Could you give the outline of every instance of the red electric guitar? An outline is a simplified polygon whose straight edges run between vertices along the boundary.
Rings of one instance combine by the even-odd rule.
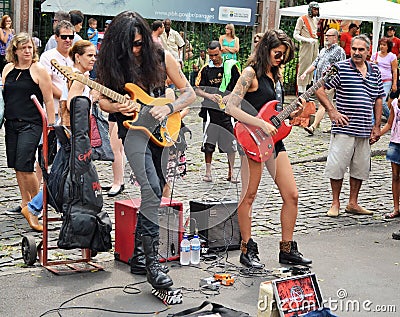
[[[298,97],[291,104],[287,106],[280,112],[276,111],[276,105],[280,102],[276,100],[266,103],[256,116],[274,125],[278,130],[277,134],[273,136],[269,136],[259,127],[249,125],[239,122],[235,125],[234,132],[238,142],[249,157],[255,161],[260,162],[264,162],[268,160],[273,153],[274,145],[277,142],[285,138],[290,133],[292,126],[284,121],[285,119],[289,118],[290,114],[298,108]],[[306,100],[319,88],[331,77],[337,73],[336,67],[331,67],[326,74],[305,92],[300,96]]]

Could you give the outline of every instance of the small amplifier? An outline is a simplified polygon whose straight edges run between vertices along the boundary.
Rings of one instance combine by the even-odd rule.
[[[180,201],[171,200],[168,198],[162,198],[162,202],[158,211],[159,215],[159,224],[160,230],[159,249],[160,261],[170,261],[179,259],[179,253],[180,245],[183,235],[183,205]],[[140,205],[141,199],[134,199],[130,200],[115,201],[115,250],[114,255],[115,259],[127,263],[132,255],[134,247],[134,242],[137,219],[137,215]]]
[[[207,241],[207,247],[212,251],[236,250],[240,249],[241,237],[238,222],[237,208],[238,204],[237,201],[190,201],[190,229],[191,233],[194,233],[196,227],[199,232],[199,236]]]

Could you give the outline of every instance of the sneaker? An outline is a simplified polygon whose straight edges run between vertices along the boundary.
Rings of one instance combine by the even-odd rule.
[[[260,263],[260,260],[258,256],[259,252],[258,251],[258,246],[256,242],[255,242],[250,238],[248,242],[246,243],[242,241],[241,246],[242,254],[241,252],[240,259],[240,263],[245,266],[249,268],[260,269],[264,268],[264,264]]]
[[[16,207],[12,209],[6,210],[5,213],[9,215],[14,215],[21,214],[22,208],[23,207],[20,206]]]
[[[298,251],[297,242],[295,241],[281,241],[280,244],[279,263],[284,264],[304,265],[308,265],[312,263],[312,260],[303,257],[303,254]]]

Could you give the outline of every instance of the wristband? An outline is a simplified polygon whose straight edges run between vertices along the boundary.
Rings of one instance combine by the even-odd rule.
[[[168,106],[170,110],[170,113],[168,114],[172,114],[174,112],[174,108],[172,104],[170,103],[166,104],[166,106]]]

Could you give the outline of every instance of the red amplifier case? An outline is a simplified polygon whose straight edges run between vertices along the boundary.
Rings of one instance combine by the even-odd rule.
[[[159,248],[160,262],[178,260],[179,256],[180,243],[182,239],[184,230],[183,227],[183,204],[181,202],[167,198],[162,198],[161,204],[159,210],[160,242]],[[141,200],[138,198],[136,199],[115,201],[115,250],[114,255],[115,259],[127,263],[132,255],[134,247],[134,238],[137,220],[137,215],[140,205]]]

